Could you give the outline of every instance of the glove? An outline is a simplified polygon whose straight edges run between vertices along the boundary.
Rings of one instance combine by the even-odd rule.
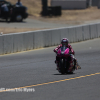
[[[57,53],[57,50],[54,49],[53,51],[56,53]]]
[[[58,51],[56,49],[55,53],[57,54]]]
[[[69,54],[72,54],[71,50],[70,52],[69,50]]]

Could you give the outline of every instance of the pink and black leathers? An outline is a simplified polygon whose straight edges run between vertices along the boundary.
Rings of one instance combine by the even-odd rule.
[[[75,53],[70,44],[67,44],[69,45],[65,47],[68,47],[72,54],[74,55]],[[59,45],[56,49],[55,47],[54,52],[57,52],[60,47],[61,49],[62,45],[63,44]]]
[[[66,46],[62,46],[62,44],[60,45],[55,49],[54,48],[54,52],[56,52],[57,56],[56,55],[56,59],[55,63],[56,61],[58,71],[63,74],[70,72],[71,72],[72,74],[75,69],[75,65],[76,61],[74,57],[74,55],[75,53],[70,44],[69,44]]]

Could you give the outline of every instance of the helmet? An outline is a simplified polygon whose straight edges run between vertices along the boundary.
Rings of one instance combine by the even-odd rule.
[[[61,41],[61,44],[67,46],[68,44],[68,39],[67,38],[63,38]]]

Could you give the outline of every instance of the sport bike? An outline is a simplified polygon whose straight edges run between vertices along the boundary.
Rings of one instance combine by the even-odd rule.
[[[71,73],[73,73],[75,69],[75,62],[73,54],[72,55],[70,50],[68,50],[70,49],[65,46],[62,46],[62,47],[58,49],[57,53],[56,57],[57,56],[58,65],[59,69],[58,71],[62,74]]]

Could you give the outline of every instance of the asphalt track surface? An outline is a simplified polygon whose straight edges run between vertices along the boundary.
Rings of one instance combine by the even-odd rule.
[[[54,28],[65,27],[70,26],[72,25],[62,24],[56,23],[52,23],[48,22],[50,23],[44,21],[36,20],[27,18],[27,19],[22,22],[12,22],[8,23],[4,21],[0,21],[0,27],[14,28],[37,28],[35,29],[40,28],[45,28],[43,29],[48,28],[49,29],[50,28]]]
[[[75,26],[75,24],[64,24],[58,23],[48,22],[40,20],[37,20],[28,18],[26,19],[22,22],[12,22],[8,23],[4,21],[0,20],[0,28],[4,27],[7,28],[5,27],[10,28],[37,28],[35,29],[40,28],[38,29],[43,28],[45,29],[58,28],[71,26]],[[93,21],[87,21],[82,24],[85,24],[98,23],[100,23],[100,20],[95,20]]]
[[[70,74],[64,75],[59,74],[54,63],[55,58],[55,54],[53,52],[54,47],[36,50],[25,52],[0,56],[0,88],[9,88],[13,90],[13,91],[16,89],[14,88],[22,89],[26,88],[29,89],[31,88],[35,91],[31,92],[19,92],[17,91],[13,92],[10,91],[8,92],[4,90],[0,90],[0,100],[100,100],[100,38],[96,39],[95,39],[83,42],[75,43],[71,44],[76,53],[76,57],[82,69],[78,70],[75,71],[74,74]]]

